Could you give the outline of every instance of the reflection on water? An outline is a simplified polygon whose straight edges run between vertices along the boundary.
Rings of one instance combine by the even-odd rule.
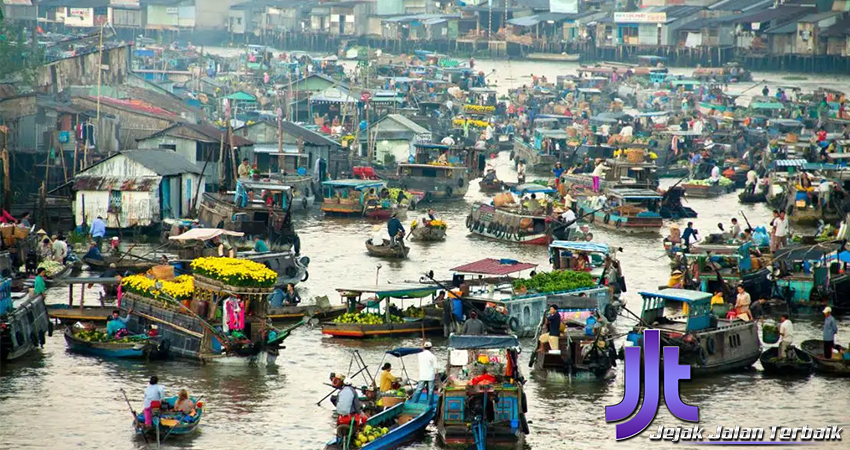
[[[0,443],[11,448],[74,448],[146,448],[143,441],[133,436],[130,413],[119,389],[125,388],[135,408],[141,408],[142,392],[150,375],[157,374],[170,395],[185,387],[208,403],[208,410],[199,433],[193,437],[169,439],[168,446],[203,449],[320,449],[335,431],[330,402],[316,403],[330,390],[325,383],[330,372],[348,373],[352,351],[358,350],[374,375],[385,351],[393,347],[421,345],[421,338],[382,339],[363,342],[325,338],[318,329],[301,328],[292,334],[274,369],[194,364],[186,361],[146,362],[113,362],[67,353],[61,333],[53,334],[40,355],[0,369]],[[471,201],[485,199],[474,183],[465,201],[434,205],[449,226],[447,242],[429,245],[413,243],[410,260],[391,262],[366,256],[364,242],[375,225],[359,220],[324,220],[318,212],[297,218],[305,253],[311,257],[310,280],[301,288],[304,296],[328,295],[333,303],[340,303],[334,288],[344,283],[373,283],[380,262],[379,282],[417,280],[427,269],[446,277],[449,268],[485,257],[508,257],[547,266],[546,249],[491,241],[467,235],[464,223]],[[846,406],[850,401],[850,381],[816,376],[804,380],[766,378],[757,369],[681,383],[684,402],[700,406],[701,424],[711,431],[715,426],[824,426],[830,424],[850,426]],[[527,391],[531,434],[526,441],[531,449],[638,448],[648,444],[649,432],[625,442],[614,442],[614,425],[604,422],[604,406],[618,403],[623,397],[622,373],[612,382],[580,382],[562,377],[528,376]],[[666,283],[669,267],[661,245],[661,236],[622,236],[603,229],[593,229],[596,239],[624,249],[620,256],[628,281],[627,306],[636,313],[640,307],[636,292]],[[697,199],[687,202],[701,214],[694,222],[704,235],[742,210],[753,224],[764,223],[770,214],[764,206],[740,206],[734,193],[714,200]],[[816,319],[795,320],[796,341],[820,337],[820,321]],[[515,180],[506,153],[493,161],[501,178]],[[662,405],[653,426],[681,424]],[[49,292],[49,302],[67,303],[67,289],[55,288]],[[436,449],[433,426],[426,439],[407,448]],[[524,369],[535,343],[525,339],[521,365]],[[411,378],[416,379],[417,363],[414,356],[403,361]],[[444,339],[433,339],[439,360],[445,361]],[[617,321],[618,330],[625,331],[635,322],[624,317]],[[96,295],[86,290],[86,302],[96,302]],[[396,373],[401,374],[401,363],[392,361]],[[850,329],[849,321],[840,321],[840,329]],[[680,443],[676,449],[696,447]],[[652,443],[664,449],[673,445]]]

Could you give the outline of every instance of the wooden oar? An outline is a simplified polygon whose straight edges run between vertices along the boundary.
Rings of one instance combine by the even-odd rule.
[[[115,263],[117,266],[117,263],[121,262],[126,256],[130,255],[130,252],[139,244],[135,243],[125,252],[121,252],[119,249],[118,251],[123,254],[122,255]]]
[[[128,398],[127,397],[125,392],[123,388],[120,389],[120,390],[124,397],[128,407],[133,417],[134,425],[135,427],[139,427],[139,425],[136,412],[133,410]],[[147,445],[148,441],[147,438],[145,434],[145,431],[143,427],[141,427],[142,429],[142,433],[141,433]]]

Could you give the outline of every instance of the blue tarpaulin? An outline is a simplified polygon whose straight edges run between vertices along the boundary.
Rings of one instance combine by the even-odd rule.
[[[385,352],[392,356],[400,358],[406,356],[420,353],[424,350],[421,348],[411,348],[401,347],[403,348],[398,348]]]
[[[471,349],[489,349],[512,348],[521,346],[515,335],[477,335],[473,336],[461,335],[456,335],[452,334],[449,338],[448,347],[452,349],[460,350]]]

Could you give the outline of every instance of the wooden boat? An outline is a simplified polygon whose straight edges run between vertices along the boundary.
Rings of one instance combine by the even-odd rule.
[[[478,151],[471,148],[463,148],[439,144],[425,143],[420,143],[415,145],[413,163],[401,162],[397,164],[397,176],[390,181],[390,186],[400,188],[412,193],[427,202],[442,200],[462,199],[468,191],[470,182],[479,176],[480,172],[477,159]],[[440,154],[447,154],[447,163],[436,163]]]
[[[449,380],[440,394],[439,405],[440,415],[435,419],[439,437],[443,444],[450,446],[474,447],[480,449],[496,446],[521,446],[529,430],[526,415],[528,406],[522,383],[515,381],[522,379],[518,364],[519,340],[512,335],[465,336],[452,334],[449,338],[448,345],[450,357],[445,370]],[[486,365],[488,374],[496,377],[496,383],[472,385],[468,381],[481,374],[481,365],[477,362],[480,355],[486,355],[490,362]]]
[[[375,428],[388,428],[386,433],[359,447],[362,450],[387,450],[396,448],[423,435],[427,427],[436,414],[437,404],[433,396],[430,400],[423,396],[416,402],[409,399],[372,416],[367,420],[366,425]],[[348,425],[338,425],[337,430],[337,436],[326,445],[326,450],[341,450],[349,448],[358,448],[353,444],[358,434],[357,430],[351,431]],[[350,439],[349,443],[346,447],[346,439]]]
[[[153,416],[153,427],[149,429],[144,429],[144,414],[139,412],[133,422],[133,426],[137,434],[155,435],[159,434],[157,441],[165,438],[169,436],[175,436],[188,435],[196,431],[200,424],[203,417],[205,404],[193,397],[189,397],[195,404],[195,409],[189,414],[173,411],[174,405],[177,400],[176,396],[162,400],[161,405],[166,406]]]
[[[729,187],[723,186],[718,184],[716,185],[701,185],[689,183],[683,183],[682,186],[685,190],[685,196],[692,198],[714,198],[730,192]],[[733,190],[734,186],[732,186]]]
[[[331,320],[343,314],[347,311],[347,307],[342,305],[336,306],[330,306],[324,307],[316,305],[295,305],[293,306],[283,306],[279,308],[269,308],[268,313],[268,318],[276,322],[299,320],[309,317],[321,320]]]
[[[504,191],[505,187],[504,183],[500,180],[495,179],[491,180],[486,180],[482,179],[479,183],[479,190],[486,193],[499,192]]]
[[[525,58],[529,60],[548,61],[571,62],[577,62],[580,58],[580,54],[554,53],[529,53]]]
[[[411,247],[406,246],[402,243],[394,247],[390,246],[390,241],[384,240],[383,245],[373,245],[371,239],[367,239],[365,242],[366,247],[369,255],[384,258],[407,258]]]
[[[528,170],[549,170],[560,157],[560,153],[553,148],[544,149],[541,143],[546,139],[559,140],[565,143],[569,136],[564,130],[551,130],[538,128],[534,130],[534,137],[527,143],[518,137],[514,139],[514,150],[515,160],[525,160]]]
[[[434,334],[441,333],[443,329],[442,317],[430,316],[411,318],[405,318],[399,323],[394,323],[390,320],[390,300],[394,298],[399,300],[403,306],[404,300],[418,299],[429,296],[433,298],[439,288],[433,285],[427,285],[415,283],[406,284],[382,284],[374,286],[359,286],[336,288],[343,298],[350,312],[356,311],[361,301],[363,294],[373,294],[384,302],[382,317],[384,322],[375,324],[351,323],[336,321],[322,323],[322,333],[330,336],[344,338],[364,338]],[[367,303],[371,307],[380,307],[377,300],[372,299]]]
[[[410,236],[411,240],[428,242],[433,241],[445,241],[446,237],[446,228],[442,227],[424,226],[411,226]]]
[[[380,191],[386,188],[386,182],[378,180],[364,180],[353,179],[349,180],[339,180],[327,181],[322,184],[324,191],[324,199],[320,209],[327,215],[337,216],[362,217],[373,220],[388,220],[394,211],[393,202],[386,199],[382,200],[378,198]]]
[[[509,203],[496,206],[480,202],[475,202],[466,220],[466,225],[470,232],[477,235],[502,241],[536,245],[547,245],[550,240],[550,235],[552,230],[550,217],[543,211],[529,211],[527,207],[516,203]],[[513,190],[520,198],[527,194],[534,194],[542,199],[546,195],[554,195],[557,191],[551,188],[534,184],[516,185]],[[494,204],[499,205],[503,196],[513,202],[513,194],[509,193],[497,194]]]
[[[639,292],[642,298],[641,324],[628,334],[627,340],[638,346],[653,345],[653,342],[645,342],[645,337],[654,336],[654,345],[660,346],[660,339],[664,339],[666,345],[674,344],[679,347],[679,364],[691,365],[691,376],[704,376],[744,369],[751,366],[761,356],[761,345],[758,333],[758,324],[753,321],[719,319],[711,313],[710,300],[713,294],[696,291],[679,289],[662,289],[664,290]],[[665,317],[666,301],[687,303],[689,307],[686,316]],[[652,328],[657,322],[659,329]]]
[[[812,357],[814,364],[814,370],[816,373],[841,376],[850,376],[850,360],[842,358],[838,359],[833,358],[829,359],[825,358],[823,354],[823,340],[807,340],[802,342],[800,346],[802,351]],[[836,344],[835,348],[840,354],[846,351],[846,349]]]
[[[124,257],[106,256],[101,259],[87,258],[83,258],[83,261],[89,266],[91,270],[98,271],[104,271],[110,268],[110,264],[116,264],[115,270],[120,273],[129,271],[136,273],[144,272],[158,264],[158,262],[138,259],[131,256]]]
[[[0,284],[0,325],[4,325],[0,329],[0,362],[4,363],[24,357],[45,344],[45,336],[53,336],[53,325],[48,317],[43,295],[33,296],[28,293],[11,293],[11,279],[4,279]],[[10,306],[14,308],[11,312],[7,311]]]
[[[108,358],[143,358],[160,357],[165,356],[166,348],[160,349],[157,343],[143,335],[130,337],[125,343],[120,340],[95,341],[86,339],[80,332],[84,330],[76,330],[71,327],[66,327],[64,334],[65,340],[69,350],[79,353]]]
[[[745,204],[749,204],[762,203],[767,202],[766,194],[762,193],[755,193],[751,194],[745,191],[739,193],[738,197],[740,203]]]
[[[105,323],[110,316],[115,308],[110,307],[88,306],[81,308],[62,304],[60,305],[55,304],[47,306],[48,316],[52,319],[57,320],[63,324],[70,324],[76,322],[84,322]]]
[[[617,355],[612,339],[603,337],[596,339],[585,331],[585,323],[571,320],[565,316],[574,312],[565,312],[563,318],[566,328],[563,334],[559,339],[559,347],[556,352],[552,352],[548,344],[540,344],[531,358],[532,367],[535,372],[545,373],[550,371],[568,374],[572,378],[580,380],[607,380],[612,379],[617,375],[615,370]],[[535,341],[544,330],[544,321],[541,321]]]
[[[601,227],[623,232],[642,233],[659,233],[664,221],[659,211],[662,196],[649,189],[629,188],[610,188],[605,190],[604,195],[592,194],[585,194],[577,190],[574,196],[577,200],[577,213],[585,221]],[[602,207],[613,199],[617,203],[616,207]]]
[[[781,360],[777,358],[778,354],[778,347],[771,347],[764,350],[759,359],[764,369],[765,373],[776,375],[808,375],[813,371],[814,363],[812,356],[807,353],[793,347],[789,347],[789,349],[795,349],[796,358],[793,360]]]
[[[199,221],[205,228],[218,228],[243,233],[250,236],[266,235],[269,245],[294,245],[297,238],[291,216],[293,205],[293,195],[291,187],[274,180],[257,181],[241,179],[237,181],[235,194],[204,193],[198,214]],[[272,200],[272,206],[268,206],[261,196],[263,192],[270,193]]]

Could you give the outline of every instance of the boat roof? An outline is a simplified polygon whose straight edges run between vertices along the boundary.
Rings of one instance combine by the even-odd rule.
[[[610,246],[606,243],[597,243],[582,241],[567,241],[555,240],[548,246],[551,248],[570,250],[585,252],[609,254]]]
[[[182,234],[175,236],[169,236],[169,240],[185,241],[196,240],[206,241],[222,235],[240,237],[244,236],[245,233],[216,228],[195,228],[187,231]]]
[[[423,349],[419,347],[402,347],[386,351],[385,353],[398,358],[415,354],[422,353]]]
[[[500,276],[506,275],[536,268],[539,265],[531,263],[525,263],[509,259],[499,259],[487,258],[474,262],[470,263],[450,269],[454,272],[489,275]]]
[[[775,124],[789,127],[793,126],[798,127],[804,127],[805,125],[803,122],[795,120],[789,119],[783,119],[771,119],[771,124]]]
[[[566,139],[570,136],[564,130],[558,129],[536,129],[535,131],[539,133],[541,136],[546,137],[558,139]]]
[[[670,83],[674,86],[676,86],[687,85],[698,86],[702,83],[698,80],[688,79],[683,79],[679,80],[674,80]]]
[[[291,190],[291,186],[275,182],[269,181],[258,181],[240,180],[236,182],[242,186],[247,189],[262,189],[272,191],[282,191]]]
[[[415,147],[420,148],[444,149],[451,149],[452,147],[448,145],[435,143],[421,142],[413,144]]]
[[[773,255],[773,261],[813,261],[822,259],[825,256],[835,252],[841,251],[843,248],[842,244],[837,242],[825,242],[812,245],[804,245],[784,247],[776,251]]]
[[[608,192],[613,195],[629,199],[660,199],[663,197],[655,191],[649,189],[633,188],[618,188],[614,189],[609,189]]]
[[[408,163],[399,163],[398,166],[403,167],[429,168],[439,169],[456,170],[458,169],[465,170],[468,169],[464,166],[454,166],[438,164],[420,164],[416,163],[412,164]]]
[[[487,349],[515,348],[520,346],[519,340],[513,335],[458,335],[452,334],[449,336],[448,347],[456,350]]]
[[[581,93],[596,94],[600,94],[603,92],[599,89],[595,88],[578,88],[578,92]]]
[[[657,291],[640,291],[639,294],[645,298],[661,298],[666,300],[670,300],[688,302],[707,300],[711,298],[712,294],[705,292],[681,289],[664,289]]]
[[[542,186],[538,184],[532,183],[525,183],[525,184],[514,186],[512,190],[517,193],[521,194],[530,193],[543,193],[548,194],[557,192],[556,190],[547,186]]]
[[[385,186],[385,182],[381,180],[372,180],[350,179],[343,180],[338,180],[326,181],[322,183],[324,186],[335,187],[345,187],[357,189],[376,188]]]
[[[349,292],[361,294],[364,293],[375,293],[380,299],[389,298],[421,298],[435,293],[441,288],[431,285],[425,285],[418,283],[399,283],[397,284],[361,285],[346,286],[335,288],[339,292]]]

